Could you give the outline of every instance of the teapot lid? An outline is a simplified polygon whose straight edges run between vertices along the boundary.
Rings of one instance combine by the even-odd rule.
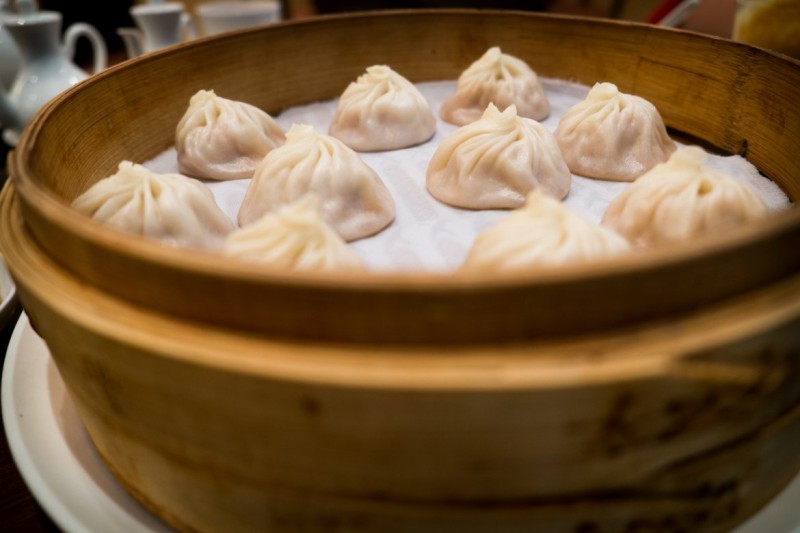
[[[56,22],[59,22],[63,19],[61,13],[53,11],[36,11],[31,13],[26,14],[7,12],[0,14],[0,22],[5,26],[19,26],[32,25]]]
[[[31,24],[42,24],[55,22],[63,20],[61,13],[54,11],[40,11],[35,0],[16,0],[16,13],[5,8],[0,14],[0,21],[5,25],[12,25],[19,26]],[[0,0],[0,6],[5,4],[7,0]]]
[[[51,11],[39,11],[35,0],[16,0],[16,6],[17,10],[14,12],[4,9],[0,14],[0,21],[5,25],[15,25],[19,26],[29,24],[38,24],[52,22],[61,20],[62,16],[59,12]],[[6,0],[0,0],[0,7],[5,7]]]
[[[39,10],[35,0],[17,0],[16,4],[17,6],[17,11],[22,15],[29,15],[34,13]]]

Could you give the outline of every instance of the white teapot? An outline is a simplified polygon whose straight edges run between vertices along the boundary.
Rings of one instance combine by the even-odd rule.
[[[5,88],[9,90],[16,76],[20,65],[20,60],[19,53],[11,37],[0,24],[0,84]],[[6,6],[5,0],[0,0],[0,16],[9,12]]]
[[[77,39],[82,36],[87,37],[93,46],[93,74],[102,70],[107,66],[107,50],[104,40],[96,28],[84,23],[76,23],[68,27],[61,42],[59,38],[62,24],[62,16],[59,12],[31,10],[20,14],[3,14],[0,22],[13,39],[21,57],[21,66],[9,93],[0,87],[0,123],[4,126],[3,139],[10,145],[16,145],[20,134],[29,121],[42,105],[67,88],[88,77],[87,73],[72,62]]]

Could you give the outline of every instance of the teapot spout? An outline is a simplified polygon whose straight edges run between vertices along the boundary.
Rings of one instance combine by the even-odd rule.
[[[21,131],[24,127],[24,122],[18,111],[16,106],[12,101],[4,88],[0,87],[0,127]]]
[[[117,28],[116,33],[122,38],[128,58],[138,57],[144,53],[143,36],[142,32],[138,29],[134,28]]]

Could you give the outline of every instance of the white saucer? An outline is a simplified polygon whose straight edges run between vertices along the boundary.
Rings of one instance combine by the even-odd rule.
[[[66,532],[165,532],[171,530],[124,491],[107,469],[95,449],[78,416],[44,342],[31,328],[27,317],[23,312],[16,326],[10,341],[3,371],[2,388],[2,411],[6,434],[13,457],[24,479],[34,496],[55,523]],[[732,533],[800,533],[800,474],[781,493],[756,515],[736,529]]]

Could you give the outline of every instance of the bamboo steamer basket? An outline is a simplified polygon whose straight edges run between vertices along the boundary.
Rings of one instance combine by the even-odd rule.
[[[116,66],[56,98],[35,117],[9,161],[13,184],[2,192],[0,243],[27,314],[46,341],[97,449],[125,488],[166,521],[184,530],[367,531],[570,531],[727,530],[764,505],[800,468],[795,444],[800,440],[800,215],[795,208],[740,231],[593,265],[503,276],[430,274],[316,275],[268,271],[204,253],[174,250],[97,225],[72,211],[67,204],[92,183],[113,172],[120,160],[146,161],[172,145],[175,126],[192,94],[202,88],[276,112],[289,106],[335,96],[369,64],[386,63],[414,81],[453,78],[492,44],[527,60],[541,75],[585,82],[610,81],[655,103],[673,132],[746,157],[796,200],[800,195],[800,111],[794,105],[800,80],[800,63],[746,45],[642,25],[520,13],[432,10],[325,17],[201,40]]]

